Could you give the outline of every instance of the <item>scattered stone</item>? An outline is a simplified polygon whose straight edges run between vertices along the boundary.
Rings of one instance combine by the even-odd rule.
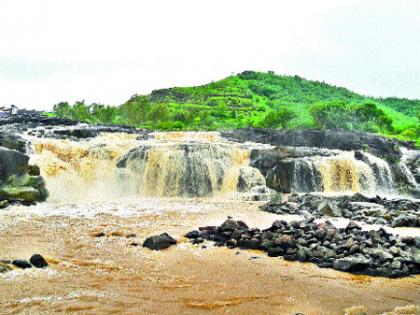
[[[343,258],[336,260],[333,263],[333,268],[337,270],[351,272],[358,272],[362,271],[371,265],[372,261],[365,257],[361,255],[357,255],[359,256],[355,256]]]
[[[105,237],[106,236],[105,233],[101,232],[98,233],[93,236],[96,237],[98,238],[101,237]]]
[[[251,260],[261,259],[261,257],[257,256],[252,256],[248,259]]]
[[[0,262],[0,274],[5,273],[12,270],[12,268],[8,263]]]
[[[164,234],[148,237],[144,242],[142,246],[153,250],[160,250],[168,248],[173,245],[177,244],[176,240],[166,233],[162,233]]]
[[[48,266],[48,264],[42,255],[38,254],[35,254],[31,256],[30,260],[29,260],[32,265],[37,268],[44,268]]]
[[[240,228],[239,223],[236,222],[236,221],[229,219],[228,219],[220,226],[220,230],[224,232],[229,231],[231,232]]]
[[[318,212],[326,216],[334,217],[338,217],[342,216],[342,213],[340,209],[333,203],[326,201],[324,201],[320,203],[317,209]]]
[[[33,268],[32,267],[32,266],[28,261],[24,260],[17,259],[19,260],[14,260],[13,259],[12,264],[15,266],[21,269]]]

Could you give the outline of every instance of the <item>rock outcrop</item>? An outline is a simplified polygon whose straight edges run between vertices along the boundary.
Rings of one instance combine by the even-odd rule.
[[[390,139],[370,133],[354,132],[339,130],[319,130],[315,129],[293,130],[280,130],[249,128],[227,131],[221,133],[224,138],[238,142],[245,142],[250,141],[260,143],[266,143],[275,146],[308,147],[331,149],[336,149],[348,151],[355,150],[367,150],[376,156],[388,159],[395,162],[401,157],[400,147],[414,148],[414,144],[409,142],[404,142]]]
[[[48,195],[43,178],[40,176],[38,167],[28,165],[29,158],[28,156],[20,152],[2,147],[0,147],[0,201],[3,207],[6,205],[5,202],[11,202],[32,203],[38,201],[45,201]]]

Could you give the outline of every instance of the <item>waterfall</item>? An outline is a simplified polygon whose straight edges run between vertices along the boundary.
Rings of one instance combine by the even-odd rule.
[[[219,143],[171,143],[167,144],[145,144],[131,151],[117,163],[118,167],[129,169],[131,175],[137,179],[138,194],[148,196],[174,196],[197,197],[210,196],[232,192],[237,192],[240,174],[243,169],[249,168],[249,151],[233,146],[224,145]]]
[[[267,185],[271,188],[285,192],[358,192],[362,191],[370,193],[374,193],[380,191],[392,191],[394,186],[390,167],[385,161],[366,153],[362,153],[365,159],[356,158],[354,151],[347,151],[331,150],[330,154],[318,155],[310,155],[302,157],[294,152],[295,157],[280,158],[276,165],[267,172]],[[309,148],[303,148],[302,152],[310,151]]]
[[[387,162],[369,153],[358,151],[347,151],[302,147],[272,147],[268,145],[252,143],[238,143],[225,140],[216,132],[156,132],[150,134],[148,139],[139,138],[134,134],[103,133],[94,138],[75,141],[66,139],[40,138],[33,136],[30,140],[33,150],[31,162],[39,165],[50,195],[50,200],[67,201],[81,201],[104,200],[137,196],[154,197],[208,197],[234,195],[238,193],[260,194],[270,192],[267,187],[283,192],[324,192],[328,193],[341,192],[392,193],[396,187],[391,169]],[[418,186],[416,179],[410,170],[416,165],[410,152],[406,152],[401,161],[400,167],[410,181]]]
[[[46,187],[49,192],[50,200],[64,202],[108,200],[128,196],[134,191],[133,184],[127,181],[122,181],[123,173],[115,167],[116,160],[125,153],[139,144],[135,135],[121,134],[104,134],[91,140],[75,141],[47,138],[31,138],[32,147],[31,162],[39,166],[46,183]]]
[[[206,132],[169,132],[167,133],[155,133],[145,140],[138,140],[136,135],[104,133],[92,139],[76,141],[48,138],[31,138],[33,153],[31,157],[33,163],[39,165],[50,195],[50,201],[87,201],[106,200],[136,196],[155,197],[207,197],[232,194],[243,192],[264,191],[265,179],[258,170],[249,166],[250,149],[246,146],[222,141],[218,133]]]

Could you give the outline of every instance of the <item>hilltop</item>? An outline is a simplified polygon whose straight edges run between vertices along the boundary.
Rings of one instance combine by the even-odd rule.
[[[337,87],[323,82],[307,80],[298,76],[290,76],[278,75],[272,72],[265,73],[250,71],[246,71],[218,81],[196,87],[177,87],[152,91],[150,95],[134,95],[125,103],[116,107],[97,104],[86,105],[82,102],[78,102],[72,106],[65,102],[55,105],[54,112],[59,116],[81,120],[93,123],[118,124],[164,130],[214,130],[239,128],[248,126],[291,129],[298,128],[340,128],[378,133],[398,137],[405,140],[419,140],[419,124],[420,100],[413,100],[397,98],[374,98],[361,95],[342,87]]]

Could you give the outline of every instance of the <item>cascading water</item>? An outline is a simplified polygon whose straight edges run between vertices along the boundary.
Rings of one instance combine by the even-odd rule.
[[[418,190],[420,190],[420,182],[417,181],[416,178],[413,173],[410,169],[408,165],[409,160],[418,161],[419,161],[420,159],[420,153],[417,151],[412,150],[408,150],[402,147],[401,151],[402,155],[401,160],[399,164],[399,167],[402,172],[402,173],[406,178],[407,182],[414,188]],[[417,167],[414,166],[416,174],[420,177],[420,167],[418,162]]]
[[[154,133],[151,138],[146,140],[137,140],[136,135],[118,134],[104,134],[90,140],[75,141],[55,139],[31,138],[34,153],[32,157],[33,162],[39,165],[50,195],[50,201],[86,201],[107,200],[125,197],[140,196],[179,197],[205,197],[235,193],[239,191],[249,192],[256,187],[264,192],[265,180],[259,171],[249,166],[249,148],[243,145],[229,143],[222,141],[217,133],[185,132]]]
[[[145,145],[135,149],[118,162],[118,166],[129,169],[131,176],[137,177],[139,193],[146,196],[210,196],[214,194],[233,192],[237,190],[238,181],[240,169],[247,166],[248,151],[219,144],[205,144],[201,143],[173,144]]]
[[[354,151],[342,151],[334,150],[319,152],[315,149],[313,155],[309,154],[311,148],[303,148],[300,153],[304,152],[307,156],[300,156],[298,152],[293,152],[295,156],[284,158],[280,157],[278,162],[272,168],[267,171],[267,185],[271,188],[285,192],[358,192],[362,191],[367,193],[388,192],[392,192],[394,188],[391,169],[385,161],[370,154],[359,152],[356,157]],[[284,151],[279,153],[284,155]]]
[[[386,161],[375,156],[367,152],[357,151],[356,158],[367,164],[369,167],[375,180],[373,184],[371,185],[370,190],[374,192],[378,192],[391,193],[395,191],[395,185],[393,177],[392,171],[389,165]]]
[[[46,182],[46,186],[50,196],[48,200],[64,202],[108,200],[128,196],[134,191],[134,183],[126,182],[122,183],[121,179],[123,175],[115,166],[116,160],[126,152],[138,145],[135,135],[121,134],[104,134],[91,140],[75,141],[45,138],[31,138],[33,153],[31,157],[32,162],[40,167],[42,175]]]

